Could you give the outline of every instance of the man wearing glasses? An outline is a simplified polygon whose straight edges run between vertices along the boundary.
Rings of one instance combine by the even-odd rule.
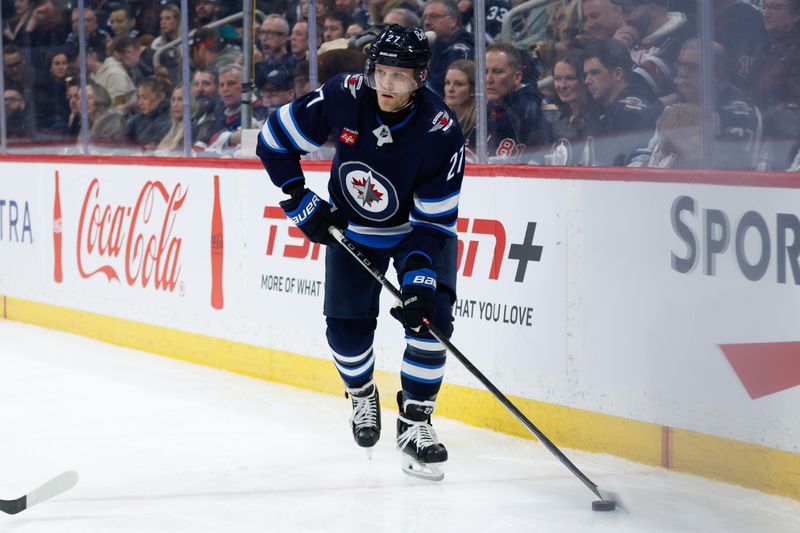
[[[454,61],[460,59],[474,59],[474,41],[473,36],[461,27],[461,15],[455,3],[451,0],[430,0],[425,6],[422,17],[424,30],[428,32],[432,31],[436,34],[436,38],[431,48],[431,58],[427,85],[441,97],[444,93],[444,83],[447,67]]]

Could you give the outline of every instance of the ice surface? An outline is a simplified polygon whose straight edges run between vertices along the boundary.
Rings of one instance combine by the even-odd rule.
[[[592,513],[593,494],[540,444],[434,417],[434,426],[451,454],[441,483],[413,479],[401,473],[399,456],[393,447],[395,412],[383,411],[384,433],[371,462],[353,442],[348,426],[349,400],[270,383],[23,324],[0,320],[0,498],[14,499],[64,470],[77,469],[82,479],[74,489],[15,516],[0,515],[0,531],[12,533],[121,532],[337,532],[360,533],[401,532],[794,532],[800,531],[800,502],[606,456],[568,450],[564,451],[601,488],[619,491],[631,512]]]

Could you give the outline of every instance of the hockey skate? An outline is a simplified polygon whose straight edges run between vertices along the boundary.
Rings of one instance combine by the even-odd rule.
[[[435,408],[435,402],[429,401],[403,400],[402,391],[397,396],[399,411],[397,426],[397,448],[401,451],[403,472],[411,476],[434,481],[440,481],[445,477],[440,467],[448,458],[447,450],[444,445],[439,442],[436,434],[430,423],[430,416]]]
[[[371,380],[360,388],[346,388],[346,396],[351,397],[353,409],[350,420],[354,438],[357,444],[365,449],[370,460],[372,456],[372,449],[380,438],[381,420],[378,389]]]

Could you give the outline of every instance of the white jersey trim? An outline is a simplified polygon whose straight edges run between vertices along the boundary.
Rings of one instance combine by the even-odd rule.
[[[291,109],[291,103],[283,105],[279,108],[278,119],[292,142],[297,148],[306,152],[312,152],[317,150],[321,147],[314,143],[303,134],[299,129],[294,119]]]

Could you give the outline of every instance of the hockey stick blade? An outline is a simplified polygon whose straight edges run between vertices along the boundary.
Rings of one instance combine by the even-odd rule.
[[[77,484],[79,477],[76,471],[67,471],[50,480],[27,494],[14,500],[4,500],[0,499],[0,511],[10,514],[16,514],[39,503],[58,495],[72,488]]]

